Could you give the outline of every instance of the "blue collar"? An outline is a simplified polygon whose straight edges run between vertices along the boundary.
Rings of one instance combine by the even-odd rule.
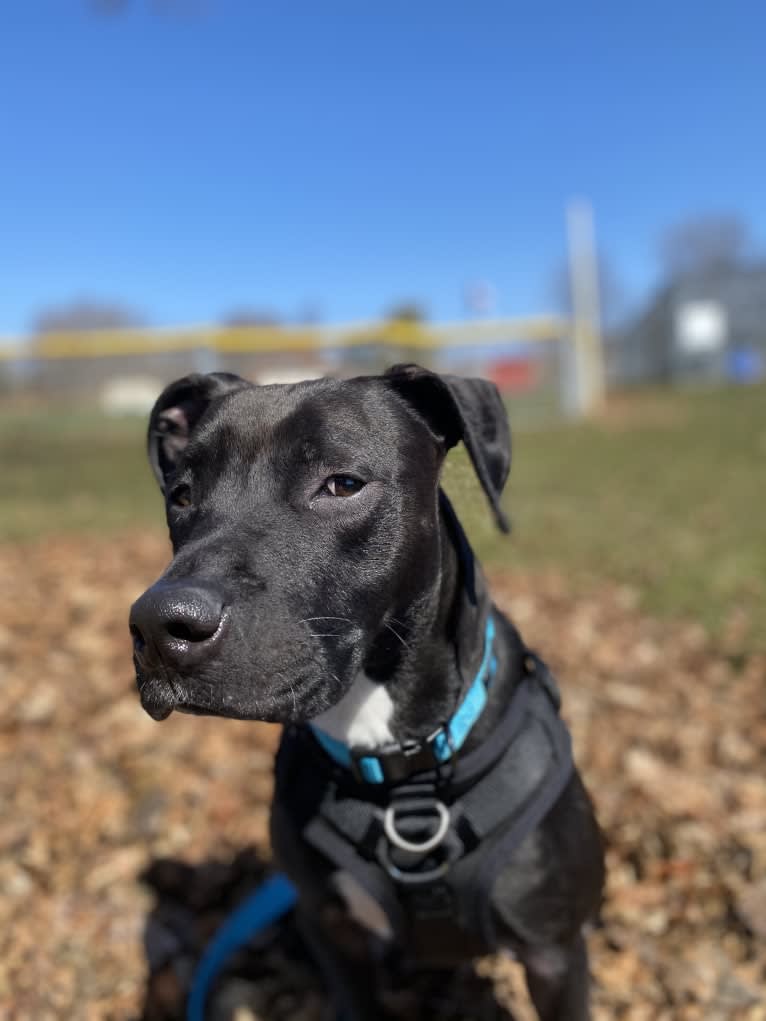
[[[495,625],[491,614],[486,621],[483,657],[477,674],[457,709],[449,721],[423,742],[414,742],[405,746],[397,745],[381,750],[381,755],[363,754],[350,748],[311,723],[310,728],[318,743],[335,763],[350,770],[362,781],[372,784],[384,784],[392,779],[390,764],[394,757],[410,761],[416,768],[410,769],[402,776],[395,776],[393,780],[404,779],[406,775],[447,762],[460,749],[485,707],[489,688],[497,667],[497,662],[493,652]]]

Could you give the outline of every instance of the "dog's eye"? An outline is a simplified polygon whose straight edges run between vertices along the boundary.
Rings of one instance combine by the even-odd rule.
[[[346,497],[351,496],[360,491],[364,487],[364,482],[351,476],[341,475],[334,475],[326,479],[323,487],[324,491],[335,497]]]
[[[191,506],[191,491],[190,486],[184,484],[175,487],[169,494],[169,501],[174,507],[185,508]]]

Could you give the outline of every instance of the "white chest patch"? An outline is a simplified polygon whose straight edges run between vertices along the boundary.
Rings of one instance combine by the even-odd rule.
[[[348,691],[336,705],[318,716],[312,721],[323,731],[349,747],[371,749],[394,741],[390,725],[393,714],[393,703],[384,686],[371,680],[360,672]]]

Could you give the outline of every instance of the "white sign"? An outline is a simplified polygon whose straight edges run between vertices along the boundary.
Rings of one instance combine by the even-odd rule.
[[[727,336],[727,319],[725,307],[717,301],[687,301],[677,307],[675,319],[675,334],[678,347],[684,351],[691,353],[713,352],[719,350],[724,346]]]

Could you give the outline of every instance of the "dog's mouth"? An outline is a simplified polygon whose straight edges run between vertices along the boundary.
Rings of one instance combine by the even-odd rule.
[[[192,715],[243,718],[240,714],[233,710],[228,712],[219,708],[200,703],[190,701],[181,693],[173,682],[162,678],[148,680],[142,684],[140,694],[142,707],[155,721],[161,721],[169,717],[174,710]]]
[[[139,690],[142,707],[155,721],[161,721],[167,718],[175,708],[179,708],[182,703],[181,694],[174,683],[169,679],[156,677],[151,677],[139,680]]]
[[[189,692],[178,682],[164,676],[152,676],[139,679],[140,698],[143,709],[155,720],[159,722],[168,718],[174,710],[191,715],[217,717],[244,720],[251,720],[260,718],[233,706],[212,705],[205,701],[192,699]]]
[[[174,710],[191,715],[283,724],[307,722],[332,706],[343,693],[334,691],[335,697],[328,700],[326,683],[321,674],[308,677],[298,675],[280,688],[256,695],[254,691],[240,692],[231,687],[224,689],[165,670],[149,670],[136,663],[136,678],[142,708],[157,722],[168,718]]]

